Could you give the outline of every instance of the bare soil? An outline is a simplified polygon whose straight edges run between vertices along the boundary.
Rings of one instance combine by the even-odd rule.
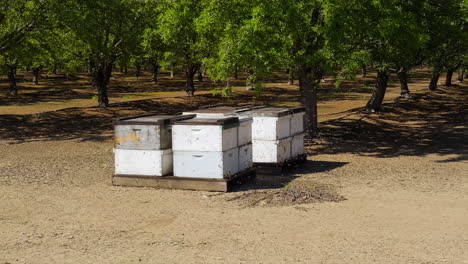
[[[381,114],[369,114],[361,111],[370,94],[372,76],[334,88],[329,77],[320,94],[320,139],[307,143],[308,160],[304,166],[290,169],[286,175],[267,183],[249,182],[237,187],[230,193],[218,193],[142,188],[115,187],[111,185],[113,166],[112,118],[148,112],[175,113],[205,105],[237,105],[242,104],[297,105],[299,95],[296,86],[284,85],[284,75],[279,75],[266,84],[264,95],[257,97],[250,91],[244,91],[240,80],[235,95],[228,99],[212,95],[208,89],[216,84],[205,81],[202,95],[191,98],[183,97],[181,79],[172,80],[165,75],[159,85],[150,84],[148,76],[137,80],[131,77],[118,76],[111,87],[111,106],[106,109],[96,108],[87,78],[80,77],[82,84],[57,78],[37,88],[21,82],[23,93],[16,102],[0,96],[0,263],[418,263],[468,263],[468,167],[466,147],[468,96],[468,86],[442,87],[436,92],[427,92],[427,71],[418,71],[410,85],[413,92],[413,99],[399,98],[399,84],[392,80]],[[1,82],[0,91],[7,85]]]

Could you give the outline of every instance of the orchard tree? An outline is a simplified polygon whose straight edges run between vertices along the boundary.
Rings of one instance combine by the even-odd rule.
[[[247,89],[256,88],[258,93],[262,87],[258,80],[270,74],[272,70],[283,65],[284,56],[283,52],[281,31],[279,29],[279,17],[275,14],[279,9],[281,3],[275,2],[267,3],[263,1],[212,1],[210,5],[205,9],[200,20],[204,22],[202,28],[206,31],[212,32],[218,37],[219,41],[216,52],[212,53],[211,57],[205,59],[209,71],[212,78],[216,80],[226,80],[229,89],[229,77],[233,75],[236,79],[239,70],[247,71]]]
[[[51,7],[55,2],[52,0],[2,0],[0,4],[0,55],[8,50],[13,48],[17,45],[20,44],[29,33],[39,30],[46,23],[51,11]]]
[[[32,33],[44,28],[47,23],[50,16],[51,7],[56,3],[52,0],[2,0],[0,4],[0,70],[7,73],[10,88],[9,93],[12,96],[17,96],[18,90],[16,79],[16,71],[22,60],[25,56],[23,48],[26,40]]]
[[[15,97],[18,95],[18,88],[16,78],[17,69],[19,65],[21,57],[21,47],[16,45],[16,48],[11,48],[7,51],[4,51],[2,55],[0,55],[0,73],[6,73],[7,77],[8,77],[9,89],[8,95]]]
[[[58,12],[58,21],[62,21],[62,26],[71,31],[75,39],[76,46],[73,52],[84,62],[88,63],[92,74],[94,84],[97,89],[98,95],[98,103],[99,107],[107,107],[109,103],[107,87],[110,80],[114,64],[124,51],[130,49],[138,44],[138,36],[145,22],[144,2],[137,0],[102,0],[98,1],[90,0],[66,0],[61,3],[61,8]]]
[[[326,59],[326,35],[324,30],[327,2],[319,0],[307,1],[303,0],[249,1],[245,0],[232,3],[226,2],[227,8],[218,10],[228,10],[228,13],[222,13],[220,20],[226,24],[225,29],[214,65],[218,75],[225,78],[234,72],[239,66],[256,75],[266,75],[280,65],[285,69],[294,65],[298,72],[301,95],[301,101],[306,110],[305,125],[306,132],[312,137],[316,136],[318,132],[317,113],[317,90],[323,76]],[[234,12],[239,5],[239,13]]]
[[[422,12],[424,15],[423,23],[425,26],[429,39],[426,46],[425,53],[426,61],[431,65],[433,70],[429,88],[431,90],[435,90],[441,73],[445,70],[447,71],[446,85],[450,87],[453,72],[463,64],[463,57],[468,49],[468,5],[466,1],[460,0],[429,0],[425,2]]]
[[[160,9],[160,14],[158,18],[158,33],[161,37],[165,45],[168,49],[164,56],[170,60],[170,63],[179,65],[184,68],[186,80],[185,89],[188,96],[192,96],[195,94],[194,77],[202,65],[203,60],[208,57],[213,50],[216,43],[211,32],[203,32],[203,29],[199,27],[199,23],[198,19],[209,1],[207,0],[180,0],[176,1],[170,0],[163,0]]]
[[[366,54],[367,60],[365,64],[374,66],[377,70],[377,76],[375,86],[371,97],[366,106],[366,110],[373,112],[379,111],[386,92],[390,69],[398,69],[400,78],[403,84],[407,83],[406,71],[414,62],[427,39],[420,21],[419,13],[424,2],[423,0],[410,1],[398,0],[331,0],[332,4],[329,10],[328,30],[331,36],[329,43],[335,56],[342,57],[344,67],[357,65],[355,59],[357,54]],[[409,92],[407,87],[403,87],[403,92]]]
[[[305,121],[305,127],[307,134],[311,137],[317,137],[318,131],[317,92],[324,74],[325,67],[327,60],[326,46],[328,37],[325,28],[326,19],[328,15],[326,11],[328,7],[328,2],[319,0],[305,1],[307,0],[283,0],[280,7],[284,10],[282,23],[283,43],[283,47],[287,52],[289,61],[286,65],[294,65],[297,70],[301,95],[301,101],[306,110]]]

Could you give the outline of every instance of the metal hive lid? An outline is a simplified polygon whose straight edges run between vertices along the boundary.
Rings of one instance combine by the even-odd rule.
[[[136,116],[121,118],[114,120],[114,125],[160,125],[169,124],[174,121],[190,119],[195,117],[195,115],[185,115],[181,116],[171,115],[144,114],[145,115],[140,115]]]
[[[288,108],[268,107],[264,108],[263,108],[255,110],[252,112],[252,116],[257,117],[255,116],[274,117],[278,117],[282,116],[291,115],[293,112]]]
[[[234,126],[239,124],[239,118],[237,117],[229,117],[227,118],[196,118],[184,120],[173,121],[172,124],[177,125],[220,125],[225,126],[232,125]]]

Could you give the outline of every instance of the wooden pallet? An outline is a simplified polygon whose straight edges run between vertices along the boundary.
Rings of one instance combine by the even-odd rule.
[[[307,156],[304,154],[294,158],[293,158],[281,163],[254,163],[254,164],[257,169],[257,178],[269,177],[276,176],[280,176],[284,175],[287,169],[293,167],[302,165],[307,159]]]
[[[116,186],[139,187],[146,187],[170,189],[177,189],[192,190],[205,191],[228,192],[230,189],[231,185],[254,177],[256,172],[255,168],[251,168],[242,172],[225,179],[214,179],[192,178],[169,176],[158,177],[154,176],[121,175],[114,175],[111,182]]]

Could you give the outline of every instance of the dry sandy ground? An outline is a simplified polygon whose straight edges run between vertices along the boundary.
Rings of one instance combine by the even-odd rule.
[[[247,192],[240,191],[224,194],[204,192],[113,187],[110,183],[113,167],[112,141],[108,140],[99,142],[71,140],[63,141],[43,141],[14,144],[0,143],[0,263],[415,263],[419,264],[468,263],[468,168],[462,139],[460,143],[462,152],[452,151],[440,152],[435,145],[432,151],[402,155],[367,155],[363,152],[344,151],[329,153],[320,149],[327,144],[311,147],[312,154],[305,167],[290,171],[291,176],[301,176],[293,181],[306,181],[319,184],[332,184],[346,201],[282,206],[266,206],[248,207],[231,199]]]
[[[202,192],[112,187],[110,181],[112,159],[111,142],[81,143],[69,141],[2,146],[2,161],[10,164],[2,164],[2,182],[0,188],[0,259],[5,263],[274,263],[468,263],[468,198],[467,163],[439,163],[441,156],[383,158],[359,157],[352,155],[319,155],[309,158],[315,160],[298,175],[313,181],[336,184],[347,200],[339,203],[326,203],[279,207],[246,207],[227,200],[238,193],[220,194]],[[331,164],[335,169],[313,173],[306,173]],[[22,157],[16,162],[4,156]],[[48,159],[48,164],[39,164]]]

